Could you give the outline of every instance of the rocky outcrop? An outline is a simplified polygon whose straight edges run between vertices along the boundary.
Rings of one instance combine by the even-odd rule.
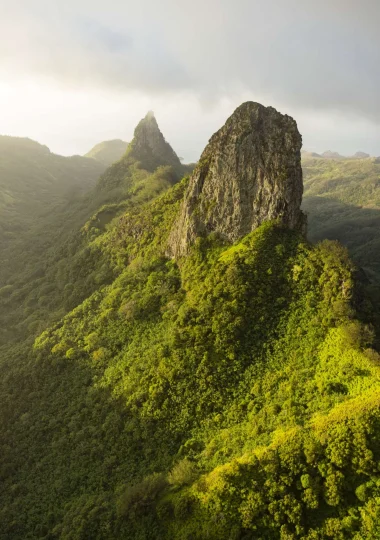
[[[265,107],[255,102],[247,102],[238,107],[222,128],[213,135],[203,153],[200,160],[191,177],[180,212],[169,239],[168,251],[171,256],[178,257],[186,254],[189,248],[198,236],[205,236],[212,232],[218,233],[228,241],[233,242],[249,233],[266,220],[279,220],[284,226],[295,229],[305,228],[305,219],[300,209],[303,190],[301,162],[301,153],[302,139],[295,122],[291,117],[281,114],[271,107]]]
[[[127,157],[140,162],[143,168],[153,173],[160,165],[171,166],[180,175],[182,171],[182,166],[178,157],[170,145],[165,139],[159,128],[153,112],[149,111],[145,117],[139,123],[135,129],[134,137],[127,150]]]

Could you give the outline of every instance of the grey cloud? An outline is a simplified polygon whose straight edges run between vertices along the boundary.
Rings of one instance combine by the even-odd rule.
[[[28,69],[79,84],[92,84],[120,89],[139,90],[146,92],[190,92],[204,98],[232,95],[239,89],[270,96],[285,103],[313,108],[348,110],[380,121],[380,101],[378,89],[380,85],[380,35],[375,31],[380,15],[380,3],[368,0],[359,3],[349,0],[316,1],[308,0],[229,1],[225,0],[187,3],[170,0],[144,0],[137,4],[112,0],[106,3],[67,0],[64,7],[40,0],[32,3],[23,2],[3,23],[13,35],[24,34],[18,45],[16,37],[11,55],[0,52],[0,61],[8,59],[13,69]]]
[[[179,0],[102,1],[70,0],[60,3],[49,0],[20,0],[5,11],[0,20],[0,30],[4,46],[0,50],[0,70],[14,73],[29,73],[33,76],[48,76],[63,85],[104,89],[108,92],[138,91],[150,95],[190,95],[209,105],[225,97],[233,101],[240,95],[258,96],[292,111],[332,111],[380,123],[380,35],[378,28],[380,5],[378,0],[279,0],[194,0],[190,2]]]

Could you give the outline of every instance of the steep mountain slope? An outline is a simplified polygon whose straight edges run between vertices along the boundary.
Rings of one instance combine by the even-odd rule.
[[[208,230],[189,244],[186,257],[171,260],[165,256],[179,218],[200,171],[167,189],[150,190],[162,173],[162,166],[151,175],[145,169],[143,185],[138,163],[109,168],[98,185],[101,194],[110,189],[120,200],[115,218],[104,226],[99,213],[82,230],[98,261],[106,258],[115,274],[107,285],[100,284],[83,302],[39,336],[31,348],[27,341],[8,348],[0,364],[0,479],[0,539],[43,538],[113,540],[124,538],[135,540],[305,539],[340,538],[377,539],[380,528],[379,420],[380,357],[370,346],[374,332],[357,321],[358,292],[353,278],[355,269],[343,247],[328,240],[315,247],[308,244],[300,228],[289,229],[287,221],[265,219],[246,235],[232,240]],[[226,123],[249,123],[248,140],[257,140],[256,123],[249,124],[250,103],[236,112]],[[242,170],[261,167],[252,158],[253,151],[241,152],[237,142],[235,148]],[[300,170],[299,146],[290,145],[288,159]],[[261,132],[257,143],[263,147],[274,135],[269,129]],[[280,128],[284,141],[297,133],[287,123]],[[274,166],[267,181],[281,178],[281,171]],[[231,203],[231,210],[246,202],[238,196]],[[279,148],[268,145],[268,162]],[[220,166],[220,181],[225,181],[226,171]]]
[[[305,187],[303,205],[304,210],[308,213],[308,225],[309,237],[313,242],[326,238],[338,240],[348,248],[352,257],[366,272],[370,279],[379,282],[380,278],[380,165],[375,158],[334,160],[315,159],[304,156],[303,161],[304,183]]]
[[[94,146],[89,152],[85,154],[85,157],[94,159],[98,161],[108,167],[120,159],[125,153],[127,149],[128,143],[124,141],[119,139],[114,139],[116,140],[104,141]]]
[[[147,155],[157,139],[162,139],[165,149],[170,148],[169,163],[162,157],[155,173],[147,172],[151,161],[145,162],[142,155],[138,161],[129,153],[102,174],[94,188],[82,196],[73,197],[69,204],[53,207],[44,215],[34,220],[31,229],[11,243],[0,273],[0,345],[11,340],[19,340],[23,335],[40,331],[51,321],[58,319],[81,302],[98,287],[113,279],[118,270],[112,266],[108,252],[102,252],[93,240],[108,227],[114,218],[128,208],[142,204],[167,189],[177,181],[181,170],[186,171],[186,166],[174,170],[170,163],[180,163],[174,152],[164,139],[155,120],[147,137],[144,129],[144,119],[136,129],[133,145],[142,149],[147,145]],[[79,158],[83,163],[102,167],[88,158]]]
[[[127,150],[127,154],[129,158],[145,164],[145,168],[149,171],[152,172],[162,165],[170,165],[180,176],[182,172],[182,166],[180,160],[171,147],[165,140],[159,128],[153,112],[149,111],[144,119],[137,125],[134,138]]]

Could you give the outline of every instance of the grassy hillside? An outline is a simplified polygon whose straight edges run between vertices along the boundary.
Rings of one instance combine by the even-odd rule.
[[[119,139],[114,139],[116,140],[104,141],[94,146],[85,156],[85,157],[94,159],[98,161],[108,167],[117,161],[119,161],[125,153],[127,149],[128,143],[124,141]]]
[[[353,259],[364,269],[371,280],[379,282],[380,278],[380,162],[373,158],[331,160],[307,157],[303,157],[304,184],[305,189],[304,193],[303,208],[308,212],[309,237],[313,242],[324,238],[337,239],[348,248]]]

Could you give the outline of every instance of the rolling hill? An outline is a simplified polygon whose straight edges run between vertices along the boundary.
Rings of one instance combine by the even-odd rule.
[[[126,151],[128,146],[128,143],[119,139],[115,139],[108,141],[104,141],[94,146],[89,152],[85,154],[85,157],[94,159],[98,161],[104,165],[108,167],[121,158]]]

